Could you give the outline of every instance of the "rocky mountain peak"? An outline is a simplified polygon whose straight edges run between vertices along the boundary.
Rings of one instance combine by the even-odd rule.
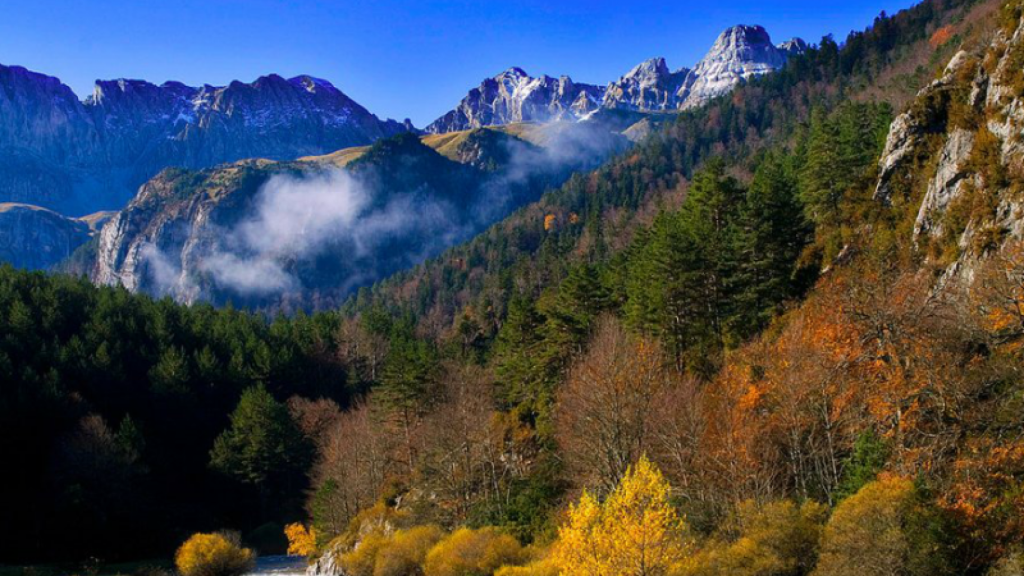
[[[793,38],[777,45],[778,49],[790,56],[802,54],[810,48],[807,42],[800,38]]]
[[[546,75],[532,77],[520,67],[512,67],[482,82],[480,86],[470,91],[456,108],[440,118],[426,128],[427,133],[445,133],[489,126],[523,122],[545,122],[576,117],[597,107],[592,103],[600,101],[604,89],[592,85],[575,83],[567,76],[553,77]]]
[[[731,90],[737,83],[778,70],[784,66],[790,53],[774,45],[767,31],[761,26],[738,25],[727,29],[718,38],[706,55],[695,67],[693,71],[696,78],[682,102],[680,107],[684,109],[698,106]]]
[[[647,60],[637,65],[624,75],[620,81],[634,80],[642,85],[651,86],[655,85],[659,80],[669,75],[670,71],[664,58],[660,57]]]
[[[427,127],[427,132],[441,133],[515,122],[589,118],[591,113],[600,108],[621,109],[640,112],[676,111],[696,106],[726,92],[739,82],[782,68],[789,56],[805,51],[808,46],[803,40],[793,39],[775,46],[764,27],[740,25],[725,30],[696,68],[671,70],[664,58],[652,58],[640,63],[605,88],[573,83],[569,76],[532,78],[521,68],[513,67],[483,82],[480,87],[471,91],[456,108]]]
[[[309,93],[316,93],[319,91],[325,91],[331,93],[341,92],[333,84],[326,80],[308,75],[301,75],[289,79],[290,83],[301,87]]]
[[[757,49],[770,46],[774,47],[769,34],[766,29],[758,25],[738,25],[728,28],[720,34],[716,41],[709,51],[709,55],[714,54],[738,54],[745,50]]]
[[[529,74],[519,67],[512,67],[504,71],[494,77],[497,80],[514,78],[515,79],[528,79],[530,78]]]

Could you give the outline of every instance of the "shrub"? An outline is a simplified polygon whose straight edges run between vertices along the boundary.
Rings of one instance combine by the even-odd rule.
[[[559,576],[560,572],[557,565],[551,555],[551,549],[532,545],[524,549],[523,554],[525,565],[521,566],[506,565],[495,572],[495,576]]]
[[[998,560],[987,572],[987,576],[1018,576],[1024,573],[1024,557],[1019,550],[1014,549]]]
[[[373,531],[363,536],[350,551],[340,557],[339,562],[345,573],[351,576],[418,576],[424,573],[422,568],[428,553],[444,535],[442,529],[433,525],[426,525],[393,532],[383,531]]]
[[[345,574],[352,576],[373,576],[377,557],[380,551],[388,542],[389,536],[380,532],[373,532],[366,535],[359,540],[351,550],[341,555],[338,560]]]
[[[507,566],[503,567],[496,572],[494,576],[559,576],[559,571],[557,567],[551,560],[543,560],[523,566]]]
[[[253,568],[256,554],[250,549],[244,548],[240,545],[237,535],[225,533],[197,533],[188,539],[175,553],[175,565],[182,576],[240,576]]]
[[[523,548],[516,539],[493,528],[485,528],[478,530],[463,528],[453,533],[433,547],[427,555],[424,567],[425,576],[490,576],[502,566],[520,564],[524,558]]]
[[[777,501],[760,506],[751,501],[740,504],[733,521],[680,573],[690,575],[757,576],[767,574],[782,576],[806,574],[813,565],[817,554],[821,529],[828,511],[823,505],[810,501],[799,506],[790,501]]]
[[[867,485],[836,508],[822,535],[821,552],[814,575],[823,576],[864,576],[898,574],[930,576],[950,573],[953,564],[942,554],[943,546],[936,528],[935,516],[929,507],[925,506],[911,480],[897,477],[883,477]]]
[[[411,528],[396,532],[389,542],[379,550],[375,564],[373,576],[417,576],[423,574],[422,567],[429,551],[440,541],[444,534],[440,527],[432,525]]]

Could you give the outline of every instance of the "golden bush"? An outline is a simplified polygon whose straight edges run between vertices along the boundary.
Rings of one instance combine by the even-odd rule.
[[[898,574],[938,574],[930,569],[916,569],[915,541],[921,538],[910,521],[913,510],[915,489],[912,480],[896,477],[885,477],[866,485],[858,492],[841,503],[835,510],[822,535],[821,552],[815,572],[815,576],[864,576]],[[924,554],[933,555],[934,547],[928,546]]]
[[[559,572],[558,568],[551,560],[545,559],[522,566],[507,566],[503,567],[496,572],[494,576],[558,576]]]
[[[441,528],[433,525],[426,525],[393,532],[381,531],[372,531],[363,536],[352,549],[341,556],[338,561],[345,572],[351,576],[420,576],[423,572],[422,567],[429,552],[445,534]]]
[[[397,531],[387,544],[379,549],[375,563],[373,576],[420,576],[423,572],[422,567],[429,552],[445,534],[439,526],[429,525]]]
[[[341,555],[338,560],[345,573],[351,576],[373,576],[379,551],[388,544],[389,536],[380,532],[372,532],[361,538],[351,550]]]
[[[243,548],[240,544],[237,537],[230,534],[218,533],[197,533],[188,539],[175,553],[175,565],[182,576],[239,576],[251,570],[255,561],[255,554],[251,549]]]
[[[809,500],[800,506],[791,501],[778,501],[761,505],[748,501],[740,504],[733,520],[694,557],[678,572],[679,576],[759,576],[769,574],[776,576],[795,576],[808,573],[817,554],[821,531],[827,515],[827,507]]]
[[[524,559],[524,550],[516,539],[493,528],[485,528],[477,530],[462,528],[453,533],[433,547],[427,555],[424,566],[424,576],[490,576],[503,566],[520,564]]]

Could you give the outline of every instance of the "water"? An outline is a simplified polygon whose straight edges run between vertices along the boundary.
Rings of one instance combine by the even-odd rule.
[[[308,564],[306,558],[301,556],[280,556],[262,556],[257,558],[256,565],[250,576],[299,576],[304,575]]]

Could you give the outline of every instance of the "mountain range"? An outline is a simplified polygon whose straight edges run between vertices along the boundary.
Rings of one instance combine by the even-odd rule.
[[[377,142],[404,133],[428,134],[420,153],[446,154],[441,148],[464,155],[444,166],[482,170],[483,177],[469,188],[476,190],[513,179],[515,192],[495,200],[487,210],[477,204],[474,212],[488,214],[486,221],[476,217],[450,226],[460,230],[455,236],[432,235],[445,240],[410,259],[400,257],[392,261],[411,265],[539,196],[544,186],[560,183],[552,178],[589,166],[641,138],[675,112],[693,108],[744,81],[783,67],[789,56],[808,48],[801,39],[775,45],[760,26],[735,26],[722,33],[705,57],[693,68],[670,71],[662,57],[646,61],[605,87],[574,83],[569,77],[532,77],[516,66],[484,82],[457,106],[421,131],[407,121],[381,120],[326,80],[303,75],[288,79],[272,74],[250,83],[193,87],[174,81],[158,85],[140,80],[97,81],[92,94],[82,101],[58,79],[14,66],[0,66],[0,200],[12,207],[0,212],[0,255],[18,267],[48,268],[62,261],[92,239],[86,254],[80,254],[72,270],[91,273],[101,283],[122,282],[134,289],[158,294],[165,283],[137,277],[134,271],[140,242],[179,245],[165,236],[186,237],[206,228],[208,221],[182,222],[178,201],[191,192],[200,206],[209,199],[257,194],[259,189],[240,185],[249,181],[215,177],[259,167],[259,174],[327,166],[345,168]],[[374,194],[431,194],[443,201],[456,192],[421,182],[419,188],[406,181],[400,191],[373,187]],[[176,268],[193,288],[199,253],[172,251]],[[183,290],[180,285],[171,292],[184,301],[228,296],[215,290]],[[149,232],[133,239],[142,213],[175,227],[144,226]],[[79,220],[107,221],[96,215],[123,209],[103,232]],[[422,180],[428,174],[395,162],[395,169]],[[397,268],[395,263],[360,279],[363,284]],[[408,145],[384,147],[380,153],[406,154],[412,149]],[[485,127],[508,127],[501,138],[477,130]],[[348,287],[362,285],[333,274],[331,282]],[[194,172],[161,173],[168,166]],[[175,194],[153,194],[172,185]],[[201,210],[188,213],[195,219],[209,214]],[[523,146],[534,145],[532,153],[522,154]],[[234,163],[248,159],[266,159],[261,162]],[[105,242],[104,252],[92,252]],[[475,147],[463,146],[468,137]],[[343,295],[332,289],[332,299]]]
[[[194,88],[173,81],[158,85],[138,80],[97,81],[92,95],[82,101],[58,79],[14,66],[0,66],[0,200],[38,205],[74,216],[123,207],[141,184],[167,166],[200,168],[247,158],[287,159],[364,144],[411,129],[408,124],[381,120],[326,81],[308,76],[286,79],[276,75],[264,76],[251,83],[234,82],[224,87],[205,86]]]
[[[544,122],[582,119],[600,109],[618,109],[642,112],[671,112],[696,107],[730,90],[740,82],[774,71],[784,66],[789,56],[804,52],[808,46],[802,39],[793,39],[775,46],[764,27],[739,25],[729,28],[722,33],[703,59],[693,68],[670,70],[664,58],[653,58],[639,64],[617,80],[604,87],[573,82],[568,76],[553,78],[549,76],[532,77],[520,68],[512,68],[484,81],[464,98],[457,107],[426,127],[428,133],[442,133],[498,124],[521,122]]]

